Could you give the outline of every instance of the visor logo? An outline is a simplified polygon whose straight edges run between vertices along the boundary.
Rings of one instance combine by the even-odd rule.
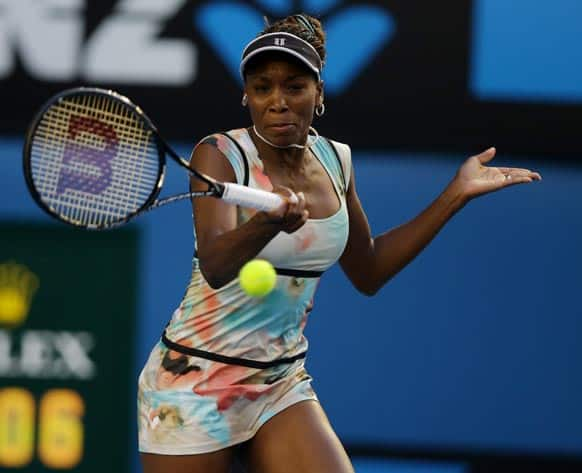
[[[285,46],[286,39],[284,38],[274,38],[274,44],[277,46]]]

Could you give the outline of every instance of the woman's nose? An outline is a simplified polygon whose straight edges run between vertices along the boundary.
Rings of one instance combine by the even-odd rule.
[[[270,110],[276,112],[287,111],[288,107],[285,95],[281,89],[277,88],[273,91],[270,106]]]

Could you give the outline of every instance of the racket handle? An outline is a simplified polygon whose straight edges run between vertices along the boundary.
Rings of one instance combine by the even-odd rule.
[[[233,183],[224,183],[224,191],[221,197],[222,199],[231,204],[239,205],[244,207],[248,207],[263,211],[273,210],[279,207],[283,202],[283,198],[277,194]]]

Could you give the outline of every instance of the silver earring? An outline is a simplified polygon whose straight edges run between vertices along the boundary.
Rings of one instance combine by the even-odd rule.
[[[320,117],[324,115],[325,111],[325,105],[326,104],[322,103],[317,106],[316,105],[315,112],[316,116]]]
[[[248,103],[248,98],[247,94],[244,94],[242,98],[241,103],[243,107],[246,107]]]

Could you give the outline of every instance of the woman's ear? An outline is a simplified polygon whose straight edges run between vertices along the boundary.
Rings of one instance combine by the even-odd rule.
[[[241,102],[241,104],[244,108],[245,107],[248,105],[248,96],[247,91],[246,80],[243,86]]]
[[[323,104],[324,100],[324,81],[322,80],[321,79],[317,85],[318,94],[317,103],[315,104],[319,105]]]

